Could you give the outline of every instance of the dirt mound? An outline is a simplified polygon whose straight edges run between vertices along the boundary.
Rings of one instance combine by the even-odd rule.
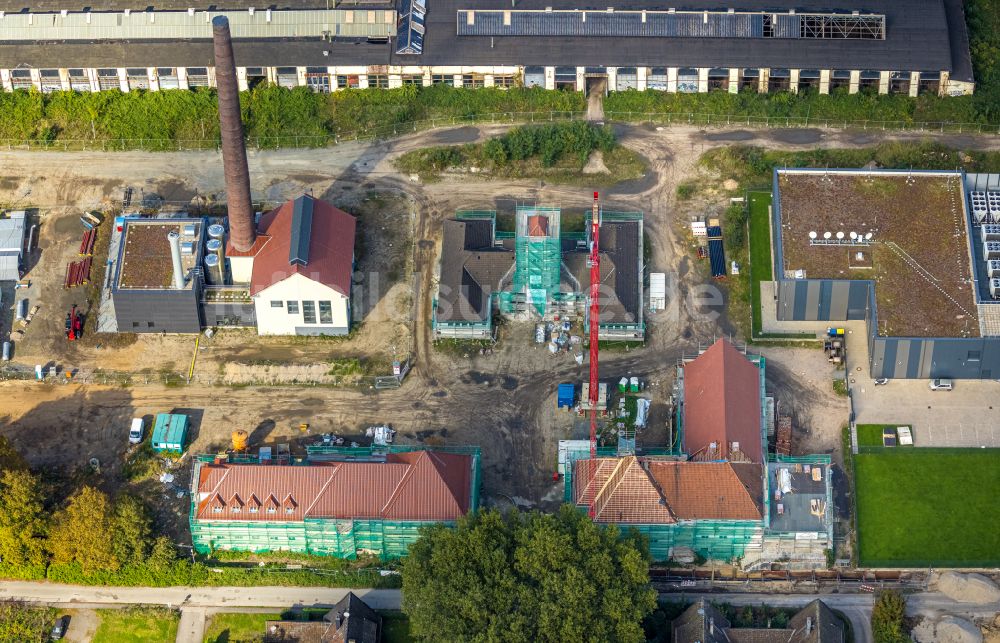
[[[916,643],[982,643],[983,637],[978,627],[970,621],[958,617],[947,615],[936,621],[925,619],[913,629],[912,635]]]
[[[937,579],[937,590],[956,601],[981,604],[1000,601],[1000,589],[992,580],[980,574],[966,574],[951,571],[940,574]]]
[[[582,174],[608,174],[609,170],[603,159],[603,155],[600,151],[596,151],[591,154],[582,170]]]

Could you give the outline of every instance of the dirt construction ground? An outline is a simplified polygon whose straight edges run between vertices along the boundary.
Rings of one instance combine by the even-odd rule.
[[[112,480],[123,453],[128,418],[177,409],[193,416],[193,453],[226,448],[231,430],[247,429],[254,445],[304,441],[326,430],[358,439],[366,426],[387,422],[399,430],[402,442],[476,444],[482,447],[485,499],[528,506],[551,506],[561,499],[561,486],[552,480],[558,439],[583,436],[584,426],[568,413],[555,411],[555,389],[560,382],[581,382],[587,370],[565,354],[553,355],[531,342],[531,324],[508,324],[503,340],[492,354],[464,354],[432,346],[429,319],[442,220],[463,207],[511,212],[518,202],[585,209],[591,198],[589,190],[530,181],[504,182],[445,176],[440,182],[422,185],[394,171],[391,160],[403,152],[433,144],[470,142],[495,133],[495,129],[470,127],[419,134],[387,142],[347,144],[328,149],[251,152],[250,161],[254,197],[274,203],[311,191],[358,215],[365,239],[358,245],[362,271],[379,275],[379,296],[358,306],[366,317],[360,331],[348,340],[258,339],[247,331],[227,331],[203,343],[194,366],[194,384],[171,387],[137,378],[128,386],[0,382],[0,428],[34,464],[70,473],[97,457]],[[188,370],[195,351],[194,337],[150,336],[119,344],[95,336],[68,347],[62,335],[62,321],[76,294],[62,289],[62,272],[79,244],[78,214],[85,209],[109,207],[130,186],[139,198],[154,194],[169,203],[222,200],[223,180],[219,154],[199,153],[0,153],[0,204],[36,207],[41,227],[38,262],[28,294],[42,306],[15,358],[24,367],[45,364],[86,371],[97,367],[152,373]],[[803,130],[759,131],[621,128],[620,140],[649,159],[648,176],[607,190],[601,197],[607,208],[643,211],[652,254],[648,270],[668,273],[670,306],[649,320],[648,342],[643,348],[608,350],[600,358],[603,381],[634,374],[648,381],[654,402],[651,427],[639,442],[662,442],[673,368],[679,357],[732,332],[721,295],[705,288],[703,272],[694,268],[680,231],[689,214],[675,203],[676,185],[697,172],[697,158],[707,149],[739,142],[789,149],[873,145],[881,135]],[[814,368],[823,355],[797,349],[768,348],[771,393],[797,409],[797,425],[810,428],[797,445],[825,452],[836,449],[847,411]],[[220,385],[220,378],[235,363],[247,366],[249,381],[260,381],[260,367],[293,364],[308,368],[353,356],[370,357],[378,370],[395,355],[410,356],[415,366],[399,390],[376,391],[366,387]],[[989,139],[966,138],[943,141],[965,148],[997,144]],[[187,507],[178,499],[175,509],[179,518]],[[357,277],[371,289],[370,274]],[[308,435],[298,428],[309,422]]]

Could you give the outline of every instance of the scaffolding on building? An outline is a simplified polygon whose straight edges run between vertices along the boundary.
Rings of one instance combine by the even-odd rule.
[[[515,267],[511,290],[501,294],[500,304],[502,312],[509,314],[533,309],[544,318],[550,305],[559,299],[562,262],[560,232],[560,208],[527,206],[519,205],[516,209],[515,236]]]
[[[360,553],[376,555],[385,560],[396,559],[406,554],[408,547],[419,538],[419,528],[430,523],[425,521],[398,521],[367,518],[305,518],[301,521],[242,521],[197,519],[199,496],[197,488],[192,488],[189,519],[194,550],[204,555],[218,550],[247,551],[257,553],[269,551],[288,551],[353,559]],[[445,446],[429,449],[420,446],[398,445],[359,447],[317,446],[307,447],[307,457],[290,459],[291,466],[310,466],[310,462],[381,462],[388,454],[427,450],[472,456],[469,512],[478,511],[481,480],[481,456],[479,446]],[[200,456],[195,459],[193,485],[198,483],[200,466],[206,463],[220,462],[266,466],[257,455],[232,453]]]

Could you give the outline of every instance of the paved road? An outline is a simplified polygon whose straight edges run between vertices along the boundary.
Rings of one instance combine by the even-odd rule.
[[[279,587],[217,587],[199,588],[179,587],[157,588],[96,587],[30,582],[1,582],[0,587],[0,599],[16,599],[36,603],[59,605],[101,606],[135,604],[149,604],[164,605],[175,608],[214,608],[267,607],[286,608],[296,606],[333,606],[351,590],[374,609],[400,609],[401,590],[393,589],[366,589]]]

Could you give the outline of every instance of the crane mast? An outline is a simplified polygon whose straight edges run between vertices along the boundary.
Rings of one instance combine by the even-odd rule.
[[[599,307],[600,281],[599,238],[600,218],[599,193],[595,191],[592,209],[590,251],[588,263],[590,267],[589,325],[590,365],[589,390],[590,418],[590,454],[592,459],[596,457],[597,433],[597,406],[599,398],[598,367]]]

